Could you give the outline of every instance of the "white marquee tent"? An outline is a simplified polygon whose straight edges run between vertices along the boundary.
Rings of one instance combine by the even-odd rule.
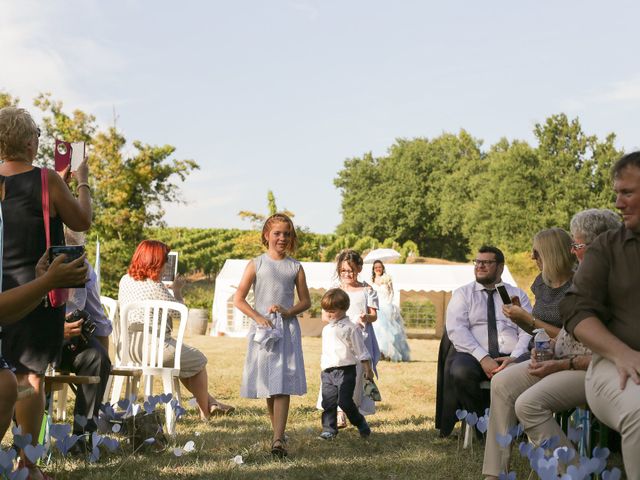
[[[423,264],[386,264],[386,270],[392,279],[395,293],[394,304],[400,305],[400,291],[427,291],[429,299],[436,305],[436,335],[441,336],[445,310],[452,291],[474,280],[473,264],[449,264],[445,265]],[[226,261],[216,280],[212,312],[213,325],[210,331],[212,336],[222,335],[241,337],[247,334],[251,320],[233,306],[233,297],[246,266],[249,260],[230,259]],[[301,262],[305,271],[308,287],[312,289],[325,290],[336,286],[335,263],[311,262]],[[502,278],[507,283],[516,284],[506,266]],[[360,278],[366,280],[369,275],[369,268],[366,264]],[[249,303],[253,303],[250,292]]]

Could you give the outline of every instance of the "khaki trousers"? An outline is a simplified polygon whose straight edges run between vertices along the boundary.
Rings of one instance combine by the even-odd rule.
[[[503,472],[508,472],[511,446],[501,448],[496,439],[497,434],[505,435],[511,427],[515,426],[519,420],[522,424],[531,442],[537,446],[546,439],[557,436],[561,439],[559,445],[574,448],[553,417],[553,413],[563,411],[586,403],[585,392],[585,371],[567,370],[554,373],[542,378],[528,374],[529,361],[507,367],[491,380],[491,407],[484,454],[483,476],[497,476]]]
[[[621,390],[619,384],[619,375],[614,363],[594,353],[586,378],[587,399],[591,409],[597,418],[620,433],[622,438],[622,452],[627,478],[636,480],[640,479],[640,385],[636,385],[631,379],[628,380],[625,389]]]

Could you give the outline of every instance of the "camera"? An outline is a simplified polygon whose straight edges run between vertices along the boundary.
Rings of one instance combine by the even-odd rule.
[[[68,342],[67,347],[70,351],[74,352],[87,346],[91,337],[92,337],[95,331],[96,327],[95,323],[88,312],[84,310],[76,310],[66,317],[66,323],[74,323],[81,319],[83,320],[81,327],[81,331],[80,335],[71,338]]]

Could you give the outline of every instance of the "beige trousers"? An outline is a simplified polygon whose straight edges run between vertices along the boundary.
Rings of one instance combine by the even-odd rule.
[[[586,403],[585,392],[585,372],[567,370],[554,373],[542,378],[528,374],[529,361],[507,367],[491,380],[491,407],[484,454],[483,475],[497,477],[502,472],[508,472],[511,446],[501,448],[496,439],[497,434],[505,435],[511,427],[515,426],[519,420],[532,443],[538,446],[544,440],[557,435],[560,439],[559,445],[574,448],[553,417],[553,413],[563,411]]]
[[[622,452],[627,478],[636,480],[640,479],[640,386],[629,379],[624,390],[620,390],[618,373],[614,363],[594,353],[586,378],[587,399],[592,411],[598,419],[621,434],[622,440]]]

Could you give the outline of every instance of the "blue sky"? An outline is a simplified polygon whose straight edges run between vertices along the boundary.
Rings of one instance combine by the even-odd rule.
[[[397,137],[434,136],[464,128],[488,146],[504,136],[533,142],[533,125],[558,112],[579,117],[585,131],[602,137],[612,131],[618,135],[617,146],[628,151],[640,147],[640,65],[638,61],[640,4],[630,1],[520,1],[466,2],[310,0],[196,1],[0,0],[0,89],[19,96],[27,109],[38,92],[49,91],[69,108],[79,108],[95,115],[101,125],[112,124],[115,109],[118,127],[129,140],[177,146],[176,157],[194,159],[202,166],[182,186],[187,205],[167,206],[168,225],[199,227],[248,227],[236,214],[241,210],[265,211],[267,190],[273,190],[279,205],[296,213],[295,222],[318,232],[331,232],[340,221],[340,196],[332,182],[345,159],[369,152],[382,156]]]

